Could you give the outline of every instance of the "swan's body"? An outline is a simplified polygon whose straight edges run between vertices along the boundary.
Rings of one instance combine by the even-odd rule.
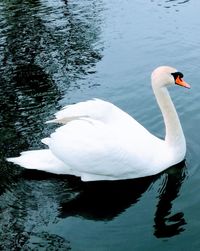
[[[166,87],[168,85],[173,85],[175,82],[189,88],[189,85],[182,81],[180,73],[175,69],[170,67],[158,67],[152,74],[152,86],[158,103],[162,112],[166,128],[166,135],[165,140],[161,140],[153,135],[134,119],[129,115],[111,103],[98,99],[91,100],[64,107],[60,112],[56,113],[56,120],[50,121],[64,124],[56,130],[50,137],[42,140],[42,142],[48,145],[48,149],[38,150],[23,152],[20,157],[7,159],[26,168],[33,169],[37,169],[58,174],[68,174],[80,176],[83,181],[110,180],[127,179],[147,176],[156,174],[175,164],[179,163],[184,159],[186,151],[186,146],[185,139],[179,119]]]

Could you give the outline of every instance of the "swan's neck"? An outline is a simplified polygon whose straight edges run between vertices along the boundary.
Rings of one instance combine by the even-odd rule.
[[[166,130],[165,141],[170,147],[181,149],[184,151],[186,147],[185,146],[185,138],[183,132],[178,115],[171,99],[168,91],[166,87],[162,87],[157,89],[153,88],[157,101],[162,113],[164,120]]]

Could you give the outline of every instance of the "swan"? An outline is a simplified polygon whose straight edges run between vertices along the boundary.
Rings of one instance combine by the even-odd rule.
[[[47,138],[41,140],[49,148],[22,152],[21,156],[7,159],[9,161],[28,169],[36,169],[56,174],[66,174],[78,176],[84,181],[115,180],[130,179],[154,175],[159,173],[171,166],[180,162],[184,159],[186,151],[186,144],[184,134],[176,111],[169,94],[167,87],[177,85],[190,88],[190,85],[183,80],[183,74],[170,66],[160,66],[153,71],[151,76],[152,88],[164,119],[166,134],[164,140],[157,137],[152,134],[133,118],[128,114],[109,102],[99,99],[94,99],[67,106],[55,114],[55,119],[46,122],[49,123],[58,123],[62,125]]]

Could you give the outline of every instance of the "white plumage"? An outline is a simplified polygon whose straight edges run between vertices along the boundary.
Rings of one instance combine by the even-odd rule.
[[[153,135],[134,119],[129,115],[114,105],[108,102],[99,99],[95,99],[67,106],[55,114],[56,119],[47,122],[54,122],[64,124],[48,137],[42,140],[48,147],[48,149],[28,151],[22,153],[20,157],[12,158],[8,158],[8,160],[29,169],[37,169],[58,174],[70,174],[80,176],[83,181],[110,180],[127,179],[147,176],[156,174],[177,163],[184,159],[186,149],[185,140],[177,114],[169,96],[166,86],[175,84],[177,79],[178,74],[176,69],[169,67],[159,67],[152,73],[152,86],[159,105],[163,114],[166,127],[166,135],[165,140],[161,140]],[[181,83],[186,87],[190,87],[181,79]]]

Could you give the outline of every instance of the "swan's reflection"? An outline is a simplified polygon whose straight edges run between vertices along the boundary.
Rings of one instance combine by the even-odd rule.
[[[152,176],[147,178],[133,180],[119,181],[109,181],[82,183],[82,182],[73,190],[78,192],[78,195],[76,197],[69,201],[62,203],[61,208],[61,217],[74,216],[80,216],[88,219],[97,220],[111,220],[121,213],[130,206],[138,201],[141,196],[147,189],[152,181]]]
[[[154,229],[155,227],[154,235],[159,238],[166,237],[170,237],[181,233],[184,229],[183,227],[186,223],[185,221],[183,212],[178,212],[171,215],[171,210],[173,205],[173,201],[179,196],[179,192],[182,184],[185,178],[185,164],[186,163],[182,162],[181,163],[170,169],[171,171],[175,171],[174,173],[170,173],[170,172],[164,174],[164,178],[162,188],[160,189],[159,200],[158,202],[154,220],[155,222]]]
[[[108,182],[94,182],[84,183],[73,178],[68,181],[68,185],[71,189],[71,193],[75,195],[70,200],[69,198],[65,201],[61,200],[59,217],[64,218],[70,216],[77,216],[92,220],[108,221],[113,219],[118,216],[133,204],[137,203],[142,195],[149,187],[152,184],[159,178],[163,179],[163,182],[159,190],[158,202],[154,218],[155,225],[154,226],[154,234],[157,238],[166,237],[170,237],[178,234],[184,230],[183,226],[186,224],[183,212],[178,212],[170,215],[174,200],[179,196],[179,191],[185,178],[185,164],[182,162],[160,175],[132,180]]]

